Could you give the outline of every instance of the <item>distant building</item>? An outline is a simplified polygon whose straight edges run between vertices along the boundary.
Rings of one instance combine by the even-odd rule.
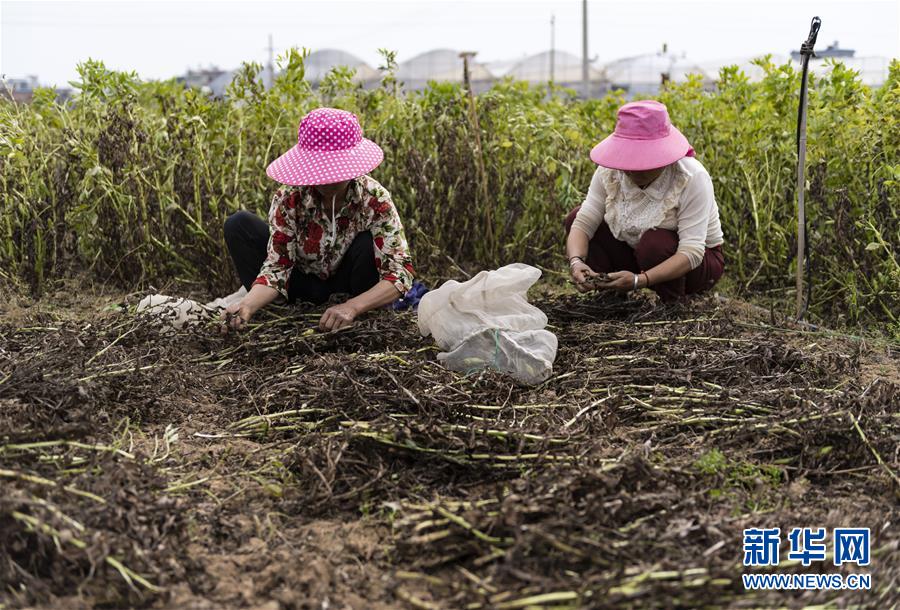
[[[874,56],[864,57],[846,57],[814,58],[809,62],[809,68],[812,73],[820,77],[830,73],[835,62],[842,64],[847,68],[858,73],[860,81],[865,85],[876,88],[884,84],[889,74],[890,58]],[[797,61],[795,67],[799,70],[801,65]]]
[[[815,49],[815,56],[810,58],[809,67],[811,72],[819,76],[827,75],[831,70],[833,62],[839,62],[847,68],[857,72],[862,83],[872,87],[880,87],[887,79],[889,72],[890,58],[876,56],[856,57],[854,49],[843,49],[839,47],[839,43],[836,41],[824,49]],[[801,55],[799,51],[791,51],[791,58],[799,70],[801,63]]]
[[[187,87],[203,88],[208,86],[228,71],[212,66],[205,69],[201,68],[194,70],[190,69],[183,75],[176,78],[176,81],[182,83]]]
[[[835,62],[842,64],[847,68],[857,72],[862,83],[871,87],[881,87],[889,75],[890,58],[876,56],[856,57],[853,49],[838,49],[836,43],[823,51],[816,50],[816,57],[811,58],[809,65],[810,72],[820,78],[829,74]],[[764,69],[754,63],[752,58],[730,58],[703,62],[702,67],[708,74],[717,80],[720,70],[727,66],[737,66],[747,77],[750,82],[760,81],[765,75]],[[778,67],[789,62],[796,71],[801,67],[799,53],[795,52],[796,58],[786,55],[772,55],[769,60]]]
[[[225,96],[226,89],[233,79],[235,75],[235,71],[231,70],[226,70],[220,72],[216,77],[200,88],[213,96],[213,97],[222,98]]]
[[[212,67],[207,69],[190,70],[182,76],[176,77],[175,81],[181,83],[186,87],[196,88],[215,98],[224,98],[228,87],[234,79],[238,71],[221,69],[217,67]],[[267,83],[268,79],[264,70],[256,77],[259,82]]]
[[[2,90],[0,90],[0,94],[17,102],[28,103],[33,99],[34,90],[39,86],[37,76],[30,75],[25,78],[4,79],[2,83]]]
[[[819,49],[815,49],[815,57],[824,59],[828,57],[839,58],[843,58],[854,57],[855,53],[855,49],[843,49],[839,48],[839,43],[836,41],[823,50]],[[791,52],[791,59],[799,62],[801,58],[801,52],[796,50]]]

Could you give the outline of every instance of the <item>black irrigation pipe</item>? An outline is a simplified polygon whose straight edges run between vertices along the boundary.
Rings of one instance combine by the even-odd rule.
[[[796,316],[798,321],[803,319],[808,309],[811,300],[812,290],[810,255],[809,245],[806,236],[807,232],[804,195],[805,191],[805,177],[807,110],[808,63],[810,58],[814,56],[814,47],[822,20],[816,15],[812,20],[807,40],[802,44],[800,49],[802,67],[800,96],[798,108],[797,142],[798,158],[797,178],[798,216],[798,234],[796,280]],[[806,277],[806,292],[805,304],[803,294],[804,270]]]

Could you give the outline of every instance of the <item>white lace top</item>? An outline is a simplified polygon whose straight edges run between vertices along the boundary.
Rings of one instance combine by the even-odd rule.
[[[587,195],[573,223],[573,229],[579,229],[591,239],[602,222],[606,222],[613,236],[635,248],[645,231],[656,228],[669,229],[677,232],[679,237],[678,253],[682,253],[689,259],[692,269],[700,265],[707,247],[723,244],[723,237],[711,178],[701,163],[692,157],[685,157],[666,168],[656,180],[644,189],[637,186],[623,171],[599,167],[595,172]]]

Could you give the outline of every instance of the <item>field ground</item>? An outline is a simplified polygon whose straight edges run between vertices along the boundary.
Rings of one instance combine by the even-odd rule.
[[[274,309],[246,334],[222,336],[205,327],[162,337],[155,323],[113,306],[135,297],[104,298],[102,308],[60,292],[26,308],[4,299],[0,335],[0,607],[306,608],[743,607],[814,606],[889,608],[900,603],[900,377],[897,345],[772,325],[769,315],[739,303],[710,297],[679,309],[656,306],[641,297],[626,300],[560,295],[537,299],[561,343],[552,379],[537,387],[523,387],[494,372],[464,377],[441,368],[431,341],[418,337],[414,313],[378,312],[345,331],[326,334],[310,331],[321,309]],[[740,582],[744,527],[871,527],[873,558],[868,568],[784,562],[776,571],[860,571],[872,574],[872,592],[747,593]]]

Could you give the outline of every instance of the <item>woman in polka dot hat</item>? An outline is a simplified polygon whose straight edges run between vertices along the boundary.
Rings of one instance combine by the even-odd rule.
[[[226,244],[241,281],[249,292],[245,298],[222,313],[229,327],[238,328],[251,319],[255,312],[279,298],[292,302],[297,300],[322,304],[334,293],[350,293],[349,301],[327,308],[318,325],[325,331],[350,325],[358,315],[402,298],[412,286],[414,273],[401,221],[388,191],[367,174],[383,161],[383,151],[373,142],[364,138],[357,117],[350,112],[321,107],[309,113],[299,124],[297,144],[269,165],[266,175],[283,185],[274,193],[267,222],[250,212],[240,211],[227,218],[224,229]]]

